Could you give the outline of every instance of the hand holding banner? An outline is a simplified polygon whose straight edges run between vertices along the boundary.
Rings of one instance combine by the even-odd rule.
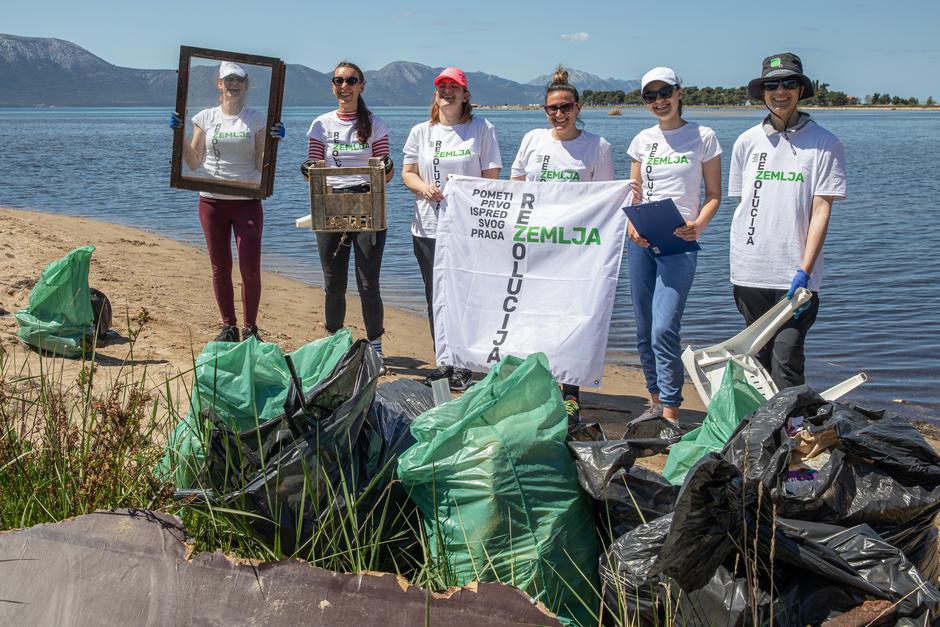
[[[600,385],[610,320],[625,237],[626,217],[622,209],[630,189],[627,181],[578,183],[520,182],[455,176],[448,180],[445,196],[447,208],[438,225],[434,269],[434,322],[438,362],[485,372],[507,354],[523,357],[536,352],[545,352],[558,382],[595,387]]]

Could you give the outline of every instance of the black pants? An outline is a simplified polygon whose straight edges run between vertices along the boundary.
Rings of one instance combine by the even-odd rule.
[[[317,244],[325,285],[326,298],[325,303],[326,330],[333,334],[344,326],[350,252],[351,248],[355,250],[355,262],[356,280],[362,308],[362,314],[368,340],[379,339],[384,333],[384,309],[380,291],[379,279],[387,232],[383,230],[371,232],[317,233]]]
[[[435,238],[426,238],[413,235],[413,251],[419,267],[424,284],[430,330],[432,341],[434,340],[433,303],[433,269],[436,240]]]
[[[770,374],[779,389],[804,384],[804,345],[806,334],[815,321],[819,306],[818,292],[814,292],[809,307],[795,319],[791,317],[788,321],[755,356]],[[746,287],[734,285],[733,291],[735,301],[748,326],[786,296],[787,290]]]

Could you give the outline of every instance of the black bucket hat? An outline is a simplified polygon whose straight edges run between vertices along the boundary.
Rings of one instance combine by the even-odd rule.
[[[812,97],[814,93],[812,82],[803,73],[802,63],[799,57],[792,53],[787,52],[768,56],[763,60],[761,76],[750,81],[747,90],[750,97],[759,100],[763,100],[763,94],[762,83],[768,79],[796,77],[801,80],[803,88],[800,100]]]

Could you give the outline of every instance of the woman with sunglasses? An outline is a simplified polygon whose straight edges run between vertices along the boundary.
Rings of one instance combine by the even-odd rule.
[[[524,136],[512,166],[511,180],[575,182],[580,181],[613,181],[614,171],[610,145],[604,138],[579,128],[580,99],[578,90],[568,82],[568,72],[559,65],[546,88],[544,107],[549,127],[531,130]],[[562,393],[570,420],[578,421],[580,412],[579,386],[562,384]]]
[[[211,264],[213,289],[222,320],[222,329],[214,341],[235,342],[252,337],[262,341],[256,325],[261,293],[261,244],[263,221],[263,210],[260,200],[200,191],[198,209]],[[219,106],[202,110],[191,119],[194,126],[191,140],[183,142],[183,159],[191,170],[199,170],[209,177],[256,184],[260,182],[265,141],[266,115],[245,105],[250,83],[245,67],[232,62],[222,61],[216,83],[219,93]],[[243,316],[245,325],[240,336],[235,308],[232,269],[231,238],[234,232],[242,285]],[[276,139],[284,138],[284,125],[278,122],[267,132]],[[170,126],[175,129],[183,126],[182,118],[174,112],[170,119]]]
[[[635,201],[650,202],[672,198],[686,224],[675,230],[675,236],[692,242],[700,237],[719,208],[721,197],[720,145],[712,129],[682,119],[682,92],[680,79],[671,68],[657,67],[646,73],[641,80],[641,95],[649,110],[657,119],[657,124],[640,132],[631,142],[627,152],[632,159],[630,176]],[[697,251],[661,256],[654,255],[647,240],[628,222],[628,258],[631,290],[637,329],[637,348],[654,412],[662,411],[664,417],[676,421],[681,406],[684,371],[681,359],[681,319],[697,266]],[[703,179],[705,186],[704,204],[700,192]]]
[[[332,90],[338,104],[337,109],[315,118],[308,132],[307,166],[311,161],[325,160],[327,167],[368,167],[370,157],[383,157],[386,162],[386,181],[391,179],[393,171],[389,155],[388,130],[382,119],[371,113],[362,97],[365,86],[364,76],[358,65],[342,60],[334,69],[331,79]],[[332,335],[344,326],[350,249],[354,249],[357,286],[367,338],[379,356],[383,359],[382,338],[384,331],[384,308],[380,291],[380,272],[387,230],[341,233],[317,233],[317,244],[325,285],[325,329]],[[365,193],[370,191],[369,177],[364,175],[327,176],[326,182],[334,193]]]
[[[415,194],[416,200],[412,224],[413,248],[424,283],[432,340],[434,336],[433,307],[433,266],[435,247],[435,238],[439,215],[447,208],[443,194],[449,176],[457,174],[494,179],[498,178],[502,163],[494,127],[486,120],[472,114],[471,97],[465,73],[456,67],[447,67],[434,80],[435,91],[432,102],[429,120],[413,127],[405,144],[402,176],[405,186]],[[426,382],[448,377],[451,390],[464,391],[471,383],[470,370],[441,365],[427,378]]]
[[[731,222],[730,273],[735,303],[748,326],[784,297],[791,298],[798,288],[810,289],[813,297],[775,335],[756,356],[780,389],[804,383],[804,340],[817,315],[823,268],[823,245],[826,237],[833,201],[846,198],[845,153],[842,144],[832,133],[815,123],[807,113],[798,110],[799,101],[813,96],[813,84],[803,72],[801,59],[793,53],[782,53],[764,58],[761,75],[748,83],[748,95],[755,100],[762,100],[769,112],[763,121],[740,135],[733,146],[729,178],[729,195],[741,198]]]

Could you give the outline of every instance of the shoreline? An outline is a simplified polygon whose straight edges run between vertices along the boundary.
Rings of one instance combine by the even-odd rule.
[[[0,208],[0,250],[7,268],[0,288],[0,348],[28,361],[38,371],[39,356],[17,339],[15,312],[27,305],[29,293],[45,266],[79,245],[92,244],[98,248],[92,256],[89,283],[109,296],[113,311],[112,338],[97,351],[97,376],[118,376],[125,368],[146,368],[146,376],[156,386],[168,379],[178,380],[187,391],[194,356],[216,335],[220,322],[212,290],[207,252],[198,248],[151,232],[102,221],[31,210]],[[323,289],[269,270],[264,272],[259,324],[263,339],[278,343],[285,353],[326,334],[323,324]],[[599,388],[583,388],[582,396],[583,420],[602,422],[612,437],[619,437],[623,425],[647,409],[647,395],[641,371],[608,362],[604,368],[604,384]],[[434,368],[434,356],[426,317],[386,305],[384,346],[389,374],[382,382],[398,377],[423,378]],[[347,324],[355,338],[364,336],[360,305],[351,280],[347,309]],[[691,383],[685,384],[683,414],[700,422],[705,409]],[[55,368],[69,381],[81,372],[82,360],[55,360]],[[128,340],[128,326],[142,316],[147,320],[133,345]],[[232,271],[237,301],[241,290],[237,269]]]

